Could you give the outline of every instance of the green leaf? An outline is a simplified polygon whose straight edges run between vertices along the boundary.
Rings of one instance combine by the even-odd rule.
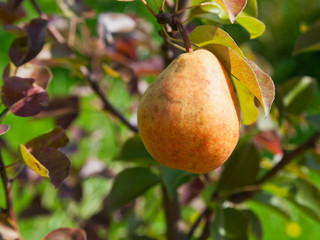
[[[247,3],[242,13],[246,14],[253,17],[257,17],[258,13],[257,2],[257,0],[247,0]]]
[[[126,141],[123,146],[120,152],[115,158],[115,160],[118,160],[128,162],[136,162],[150,164],[157,164],[157,163],[147,151],[140,137],[141,136],[134,136]]]
[[[254,197],[249,201],[252,201],[258,204],[268,208],[268,210],[269,210],[276,213],[287,221],[290,221],[290,215],[288,207],[287,209],[287,204],[283,199],[279,197],[266,192],[261,191],[254,195]]]
[[[252,232],[257,240],[261,240],[262,238],[262,227],[261,222],[257,216],[253,211],[249,210],[243,210],[242,212],[244,213],[249,221],[249,224],[251,232]]]
[[[294,184],[294,188],[293,192],[295,192],[287,198],[292,203],[304,213],[308,215],[311,218],[315,220],[320,223],[320,206],[319,202],[320,196],[320,190],[309,182],[305,180],[299,179]]]
[[[258,152],[256,148],[253,144],[249,143],[245,143],[241,142],[243,143],[238,143],[238,145],[234,151],[225,164],[225,168],[218,183],[217,187],[217,191],[226,190],[243,187],[251,184],[255,182],[256,180],[259,169],[259,161],[260,157]]]
[[[202,25],[204,26],[199,26],[192,31],[188,36],[189,40],[194,44],[195,44],[200,47],[203,47],[207,45],[214,44],[220,44],[231,49],[237,53],[240,57],[245,59],[245,57],[240,49],[235,42],[228,33],[223,30],[222,29],[212,25]]]
[[[320,33],[319,35],[320,29],[320,21],[318,21],[309,28],[309,30],[300,36],[297,41],[296,44],[293,54],[296,55],[305,52],[315,51],[319,51],[320,49]]]
[[[248,240],[248,234],[249,224],[248,220],[245,215],[240,211],[233,208],[225,208],[217,207],[215,218],[213,223],[212,236],[214,240]]]
[[[253,17],[249,16],[241,16],[241,15],[237,17],[236,22],[237,23],[239,23],[242,27],[246,29],[250,35],[250,39],[254,39],[260,36],[264,33],[265,29],[265,27],[264,23],[257,19]]]
[[[241,111],[241,121],[243,125],[248,125],[253,124],[256,120],[258,116],[258,110],[254,102],[254,95],[239,81],[235,78],[231,76],[235,88],[237,93],[237,96]]]
[[[158,183],[160,182],[160,178],[149,170],[148,168],[144,168],[129,168],[124,170],[118,174],[114,182],[109,195],[109,210],[113,211],[114,210],[130,202]]]
[[[312,124],[315,128],[319,130],[320,128],[320,114],[316,114],[314,115],[310,115],[306,116],[306,118],[305,119]]]
[[[289,113],[293,114],[298,115],[307,110],[307,108],[311,105],[315,98],[317,93],[317,80],[307,76],[303,76],[305,77],[300,77],[294,78],[286,82],[282,87],[284,96],[283,101],[284,105]]]
[[[181,185],[189,181],[192,177],[197,176],[196,174],[191,173],[175,169],[171,169],[162,165],[160,167],[161,175],[163,183],[166,188],[170,198],[173,198],[176,193],[176,189]]]

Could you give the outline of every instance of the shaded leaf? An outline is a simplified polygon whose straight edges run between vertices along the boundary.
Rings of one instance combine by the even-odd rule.
[[[68,96],[66,97],[56,97],[50,100],[50,102],[46,109],[36,116],[36,118],[41,118],[54,117],[56,125],[65,129],[75,120],[79,113],[79,97],[77,96]]]
[[[241,16],[241,15],[237,17],[236,22],[237,23],[239,23],[242,27],[246,29],[250,35],[250,39],[254,39],[260,36],[264,33],[265,29],[265,27],[264,23],[256,18],[249,16]]]
[[[292,203],[299,209],[313,219],[319,222],[320,222],[320,206],[319,202],[320,196],[320,190],[315,186],[311,184],[311,183],[301,179],[298,179],[294,184],[293,194],[288,197],[288,200]]]
[[[235,78],[231,76],[235,89],[236,89],[238,102],[240,106],[241,112],[241,120],[242,124],[247,125],[253,124],[256,120],[258,116],[258,110],[254,102],[255,97],[254,96],[242,83]]]
[[[115,160],[119,160],[129,162],[140,162],[150,164],[158,164],[147,151],[140,137],[141,136],[134,136],[126,141],[122,147],[119,153],[115,158]]]
[[[148,168],[128,168],[119,173],[116,178],[113,185],[109,195],[109,208],[111,211],[116,209],[130,202],[158,183],[160,182],[160,178],[149,170]]]
[[[248,237],[249,224],[248,220],[243,212],[232,208],[225,208],[217,207],[216,212],[212,228],[212,236],[214,240],[247,240],[249,236]]]
[[[286,202],[281,198],[277,196],[272,195],[266,192],[261,191],[256,194],[253,197],[251,201],[253,201],[264,206],[268,208],[268,210],[272,211],[276,213],[283,218],[288,221],[290,221],[290,213]]]
[[[61,185],[65,178],[69,175],[70,167],[70,161],[65,155],[54,148],[47,147],[45,148],[37,149],[32,152],[33,156],[48,170],[48,174],[50,179],[50,182],[57,188]]]
[[[60,186],[64,179],[68,176],[70,167],[70,162],[68,158],[62,153],[58,151],[54,148],[47,147],[38,149],[34,149],[31,154],[24,145],[20,144],[19,147],[19,156],[26,164],[30,168],[42,177],[46,177],[50,179],[50,181],[56,188]]]
[[[39,18],[31,20],[24,28],[25,33],[26,31],[26,36],[20,37],[15,39],[12,43],[9,50],[9,56],[11,60],[17,67],[20,66],[34,58],[41,50],[43,46],[47,27],[49,21]]]
[[[259,164],[260,156],[256,148],[253,144],[244,142],[240,142],[225,164],[225,167],[217,186],[217,191],[226,190],[243,187],[255,183],[259,169]]]
[[[45,134],[43,134],[29,141],[26,145],[26,146],[30,152],[34,151],[36,149],[49,147],[58,149],[64,146],[68,143],[68,139],[65,133],[64,129],[58,127],[49,132]]]
[[[318,21],[309,28],[309,30],[300,36],[297,41],[296,44],[293,54],[296,55],[305,52],[315,51],[319,51],[320,49],[320,34],[319,36],[320,28],[320,21]]]
[[[11,24],[15,22],[15,21],[25,17],[26,15],[25,11],[24,10],[21,6],[18,6],[14,8],[11,7],[10,4],[11,1],[9,1],[9,4],[4,2],[0,2],[0,25],[7,24]]]
[[[4,134],[5,133],[9,130],[10,126],[8,125],[6,125],[0,124],[0,135]]]
[[[54,230],[47,234],[42,240],[87,240],[87,236],[84,230],[77,228],[61,228]]]
[[[283,103],[289,113],[298,115],[306,111],[309,106],[311,105],[315,98],[317,93],[317,80],[307,76],[302,77],[298,77],[291,79],[283,84],[282,89],[284,95],[283,99]]]
[[[261,240],[262,238],[262,227],[261,222],[257,216],[253,211],[249,210],[243,210],[242,212],[245,214],[249,222],[250,229],[251,231],[254,235],[257,240]]]
[[[34,80],[30,78],[11,77],[6,81],[5,81],[2,87],[1,97],[4,105],[9,108],[12,113],[18,116],[26,117],[29,116],[33,116],[41,112],[49,103],[49,97],[47,92],[42,88],[38,86],[33,84]]]
[[[237,16],[244,8],[247,2],[247,0],[236,0],[238,1],[230,0],[215,0],[215,1],[228,15],[231,22],[233,24]]]
[[[314,127],[319,130],[320,128],[320,114],[316,114],[314,115],[310,115],[306,116],[306,120],[311,123]]]
[[[176,193],[177,188],[183,184],[187,182],[193,177],[197,176],[198,175],[187,172],[175,169],[171,169],[162,165],[160,167],[161,174],[161,178],[164,185],[165,186],[170,198],[173,198]]]
[[[7,3],[8,1],[8,6],[9,6],[11,10],[15,10],[16,8],[20,6],[23,1],[24,0],[8,0]]]

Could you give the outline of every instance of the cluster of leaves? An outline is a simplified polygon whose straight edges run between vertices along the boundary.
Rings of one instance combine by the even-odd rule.
[[[78,239],[197,239],[267,239],[279,234],[279,240],[294,237],[306,239],[320,235],[316,230],[320,223],[320,156],[318,143],[320,127],[319,93],[317,84],[320,74],[304,72],[303,76],[289,75],[287,80],[278,80],[276,72],[284,69],[265,59],[268,50],[253,51],[254,46],[261,44],[264,48],[272,48],[271,42],[264,39],[251,42],[264,32],[270,16],[280,3],[276,1],[264,20],[257,19],[257,1],[193,0],[185,20],[185,28],[193,30],[187,35],[193,47],[207,48],[218,57],[233,81],[242,113],[242,130],[239,144],[225,165],[216,171],[201,176],[160,166],[146,151],[137,133],[135,114],[139,98],[147,86],[164,67],[167,56],[179,54],[172,43],[179,42],[177,33],[167,26],[160,27],[139,1],[111,2],[90,1],[90,8],[83,1],[53,0],[46,3],[39,1],[8,0],[0,3],[0,23],[5,31],[0,35],[10,39],[10,45],[3,51],[9,61],[0,64],[3,69],[1,94],[2,106],[0,132],[3,136],[0,146],[3,152],[5,167],[0,166],[4,196],[0,219],[0,236],[5,239]],[[308,30],[291,40],[295,46],[285,58],[293,60],[292,53],[296,54],[294,61],[319,49],[318,23],[312,18],[309,23],[315,22]],[[168,0],[165,11],[175,11]],[[123,14],[128,9],[137,9],[132,15]],[[156,9],[158,5],[150,1],[147,6]],[[276,76],[276,89],[269,75]],[[57,190],[40,177],[48,178]],[[277,98],[271,109],[275,90]],[[178,13],[185,13],[185,9],[177,9]],[[310,59],[317,59],[318,55],[311,55]],[[262,105],[263,113],[256,107]],[[55,12],[57,4],[60,13]]]

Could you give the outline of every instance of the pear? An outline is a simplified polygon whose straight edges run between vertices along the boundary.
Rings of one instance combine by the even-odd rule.
[[[223,66],[214,54],[204,49],[200,49],[193,52],[181,54],[161,73],[149,87],[141,98],[138,109],[138,127],[141,138],[147,150],[155,160],[168,167],[198,174],[207,173],[221,166],[228,158],[234,149],[239,139],[240,125],[239,106],[231,82]]]

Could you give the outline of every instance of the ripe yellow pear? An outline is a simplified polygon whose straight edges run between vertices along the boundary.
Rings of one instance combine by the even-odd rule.
[[[155,80],[150,86],[142,97],[138,109],[138,126],[141,138],[148,152],[159,162],[168,167],[195,173],[206,173],[215,169],[223,164],[233,151],[239,139],[240,121],[238,105],[233,88],[227,73],[215,55],[203,49],[192,52],[182,54],[171,63]]]

